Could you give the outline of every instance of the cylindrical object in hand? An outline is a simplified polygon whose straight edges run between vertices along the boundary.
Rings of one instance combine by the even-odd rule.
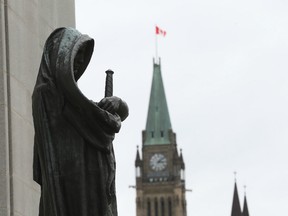
[[[105,92],[105,97],[109,97],[113,96],[113,73],[114,73],[113,71],[109,69],[109,70],[106,71],[106,77]]]

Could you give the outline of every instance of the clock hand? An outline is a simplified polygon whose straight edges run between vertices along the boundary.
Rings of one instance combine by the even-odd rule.
[[[165,158],[161,158],[156,162],[158,163],[162,162]]]

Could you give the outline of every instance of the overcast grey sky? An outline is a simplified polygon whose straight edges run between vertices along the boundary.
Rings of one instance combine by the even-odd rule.
[[[156,24],[167,31],[167,36],[159,39],[159,55],[162,60],[162,72],[173,130],[177,135],[178,148],[182,148],[186,167],[186,187],[194,192],[186,194],[188,216],[229,216],[231,212],[234,178],[233,172],[237,171],[237,180],[240,199],[242,205],[244,193],[243,185],[247,185],[247,197],[250,216],[280,216],[288,213],[288,146],[288,0],[220,0],[184,0],[174,1],[162,0],[130,1],[76,0],[76,20],[78,30],[93,37],[96,42],[93,57],[88,69],[79,82],[80,88],[88,97],[98,102],[104,95],[105,70],[109,68],[115,71],[114,78],[114,94],[126,100],[130,108],[130,116],[123,124],[120,134],[117,134],[114,144],[117,163],[117,191],[119,216],[136,215],[135,202],[136,193],[134,189],[129,189],[128,185],[135,185],[134,163],[137,145],[142,146],[141,131],[145,128],[152,77],[152,59],[155,54],[155,38],[154,29]]]

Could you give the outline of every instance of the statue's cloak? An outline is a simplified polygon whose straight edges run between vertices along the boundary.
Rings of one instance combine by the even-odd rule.
[[[102,109],[95,103],[84,96],[78,88],[76,83],[86,68],[93,52],[94,41],[86,35],[83,35],[73,28],[58,28],[50,35],[46,42],[37,79],[32,98],[35,133],[33,173],[34,179],[41,187],[41,194],[39,216],[117,216],[115,189],[115,162],[112,142],[121,125],[120,117],[116,114],[112,114]],[[74,63],[77,59],[81,64],[76,67]]]

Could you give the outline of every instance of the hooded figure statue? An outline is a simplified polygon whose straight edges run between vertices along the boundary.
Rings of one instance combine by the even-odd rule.
[[[77,81],[86,69],[93,52],[94,40],[72,28],[58,28],[48,38],[45,45],[38,75],[32,98],[33,117],[35,130],[33,176],[34,180],[41,186],[41,194],[39,210],[39,216],[117,216],[117,211],[115,191],[115,161],[112,143],[115,135],[120,129],[121,123],[128,115],[128,108],[125,102],[117,97],[107,97],[96,103],[86,98],[77,87]]]

